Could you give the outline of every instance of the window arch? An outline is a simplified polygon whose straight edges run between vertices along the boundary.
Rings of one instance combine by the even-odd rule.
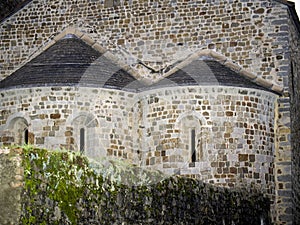
[[[72,148],[70,149],[74,149],[81,152],[82,153],[86,154],[89,152],[93,152],[99,145],[98,135],[96,131],[96,130],[98,126],[98,122],[96,118],[93,115],[89,114],[84,114],[84,113],[75,117],[71,123],[73,131],[73,139],[74,139]]]
[[[22,145],[27,144],[29,144],[29,138],[28,123],[26,119],[21,117],[17,117],[13,119],[9,122],[8,130],[9,129],[12,133],[12,144]]]
[[[183,159],[191,166],[196,162],[205,160],[204,138],[203,131],[203,126],[205,121],[204,121],[202,117],[195,113],[187,113],[180,116],[177,121],[177,127],[179,131],[179,148],[183,150]]]

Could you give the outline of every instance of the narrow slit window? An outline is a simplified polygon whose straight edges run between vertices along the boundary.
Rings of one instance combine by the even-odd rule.
[[[82,128],[80,130],[80,152],[83,153],[85,149],[85,130],[86,129]]]
[[[191,160],[192,162],[196,162],[196,134],[195,129],[191,129]]]
[[[24,134],[24,143],[27,144],[28,144],[29,140],[29,134],[28,129],[25,129]]]

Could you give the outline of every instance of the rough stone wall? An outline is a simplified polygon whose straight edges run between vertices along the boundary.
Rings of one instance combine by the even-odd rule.
[[[12,127],[16,119],[20,118],[24,118],[27,122],[30,135],[29,141],[33,144],[51,149],[63,148],[77,150],[79,149],[79,138],[76,134],[75,129],[79,130],[81,127],[85,127],[87,131],[87,136],[93,138],[88,140],[90,145],[87,148],[86,154],[91,157],[97,157],[107,155],[112,155],[125,158],[129,157],[127,150],[131,149],[132,141],[130,127],[127,115],[130,110],[130,103],[134,94],[120,91],[102,90],[84,88],[60,87],[46,88],[22,89],[1,91],[1,114],[0,121],[2,133],[2,144],[16,143],[12,133],[13,131]],[[77,120],[81,120],[84,122],[76,126]],[[135,158],[131,155],[130,158]]]
[[[278,99],[276,115],[275,140],[276,157],[275,166],[276,200],[275,218],[278,223],[291,223],[291,181],[290,110],[288,84],[288,76],[291,70],[290,57],[290,49],[296,49],[296,35],[289,35],[290,20],[286,6],[275,1],[258,1],[250,0],[236,1],[232,0],[222,1],[164,1],[122,1],[113,7],[106,1],[89,1],[85,0],[71,1],[47,1],[39,0],[28,4],[24,9],[0,24],[0,75],[2,79],[10,74],[43,50],[52,40],[66,28],[73,27],[88,35],[105,48],[114,52],[116,56],[135,69],[139,75],[153,81],[163,76],[161,72],[150,73],[148,69],[137,63],[140,60],[155,70],[160,70],[200,49],[212,49],[222,54],[253,73],[283,86],[285,90],[284,95]],[[71,126],[66,127],[66,134],[57,129],[61,119],[57,118],[63,109],[53,107],[49,103],[46,109],[36,121],[46,121],[46,116],[52,117],[49,125],[43,125],[45,130],[36,136],[31,133],[29,139],[36,144],[47,144],[50,148],[57,147],[71,147],[77,141],[72,136],[76,133]],[[122,155],[131,154],[130,158],[138,158],[136,152],[139,147],[146,149],[147,145],[138,144],[127,135],[130,131],[125,131],[117,126],[117,128],[101,128],[105,132],[110,131],[108,140],[107,133],[103,134],[103,146],[108,148],[111,155]],[[292,118],[299,118],[297,112],[297,76],[299,70],[295,63],[299,53],[293,51],[293,57],[294,61],[293,65],[294,82],[290,82],[291,88],[295,90],[292,96],[294,105]],[[10,100],[14,106],[14,101],[21,101],[22,105],[17,107],[11,111],[17,112],[36,111],[27,107],[29,99],[23,102],[22,97]],[[144,137],[148,131],[134,123],[132,131],[135,137]],[[6,102],[0,116],[3,126],[11,112],[6,108],[11,104]],[[297,166],[299,165],[297,151],[294,151],[294,176],[298,177]],[[60,134],[61,145],[57,146],[53,143],[54,135]],[[136,111],[126,113],[140,114],[141,120],[145,117],[144,112],[132,106]],[[120,116],[121,112],[108,106],[107,110],[100,108],[108,113],[113,112]],[[97,118],[98,125],[104,122],[110,124],[109,117]],[[293,140],[297,140],[297,123],[293,123]],[[7,134],[2,142],[9,143],[16,138]],[[163,138],[174,144],[176,140],[166,133]],[[162,156],[152,157],[152,153],[148,156],[150,164]],[[132,105],[144,105],[143,101],[134,99]],[[124,147],[132,146],[133,152],[124,153]],[[298,180],[294,179],[294,186],[297,194]],[[99,129],[90,128],[90,132],[99,133]],[[122,141],[117,142],[113,139],[119,135]],[[293,149],[299,149],[296,141]],[[172,147],[165,143],[160,143],[165,147]],[[81,120],[75,123],[83,125]],[[89,106],[79,106],[84,109]],[[146,159],[143,164],[148,164]],[[300,198],[294,197],[295,201]]]
[[[276,114],[276,147],[275,170],[276,197],[275,200],[276,207],[274,212],[276,224],[280,224],[284,223],[289,224],[298,224],[300,220],[297,208],[299,207],[299,195],[297,195],[298,190],[297,179],[299,173],[296,167],[300,165],[297,160],[298,155],[297,154],[299,148],[297,142],[298,142],[296,130],[297,124],[299,117],[298,111],[299,105],[295,92],[299,87],[293,86],[292,80],[297,83],[298,82],[295,74],[299,73],[299,54],[297,44],[299,47],[299,31],[290,15],[281,15],[281,17],[287,19],[288,24],[289,41],[290,39],[289,47],[285,52],[285,61],[290,62],[286,65],[287,71],[283,73],[283,85],[284,89],[283,94],[280,98],[278,98]],[[294,196],[292,196],[292,185],[294,185]],[[295,139],[294,144],[290,144],[294,137]]]
[[[32,55],[37,53],[65,28],[73,27],[87,34],[105,48],[114,51],[119,58],[136,69],[141,77],[146,77],[153,81],[163,75],[159,72],[151,74],[149,70],[137,63],[139,59],[155,70],[160,70],[200,49],[213,49],[258,75],[279,84],[284,84],[284,75],[288,70],[285,50],[288,46],[288,28],[287,6],[271,0],[261,1],[246,0],[242,1],[229,0],[225,1],[194,1],[190,0],[154,1],[143,0],[121,1],[121,5],[113,7],[105,6],[104,1],[91,1],[85,0],[69,1],[32,1],[24,9],[0,24],[0,55],[1,77],[4,78],[31,58]]]
[[[275,157],[275,184],[276,196],[275,200],[276,204],[275,212],[276,218],[275,217],[276,224],[280,224],[286,221],[286,224],[292,224],[292,204],[291,195],[292,191],[291,184],[292,179],[291,174],[291,145],[290,140],[291,136],[290,123],[290,105],[287,91],[283,96],[279,97],[276,106],[276,123],[275,125],[276,129],[275,150],[276,148]]]
[[[222,188],[211,185],[198,180],[175,176],[166,178],[160,177],[161,174],[144,170],[139,172],[131,166],[119,161],[118,167],[109,166],[106,161],[100,171],[95,164],[91,165],[89,161],[83,157],[72,153],[47,151],[40,149],[27,149],[24,153],[24,165],[26,169],[24,191],[22,197],[22,214],[20,224],[125,224],[146,224],[170,224],[174,225],[191,224],[203,225],[208,224],[214,225],[229,224],[243,224],[252,225],[263,224],[270,225],[270,201],[256,189],[251,190]],[[142,182],[138,185],[134,181],[139,174]],[[155,178],[159,178],[157,182],[151,182]],[[127,185],[132,181],[134,185]],[[106,175],[113,172],[110,177]],[[114,165],[118,164],[115,160]]]
[[[6,225],[13,224],[18,224],[21,213],[21,195],[23,188],[23,168],[21,167],[22,159],[20,153],[17,149],[13,151],[4,148],[0,148],[0,209],[1,213],[0,214],[0,224]]]
[[[221,184],[231,187],[243,185],[249,185],[260,186],[267,190],[269,194],[273,194],[274,168],[275,141],[274,124],[276,95],[271,93],[249,89],[218,87],[182,87],[150,91],[141,95],[145,110],[143,111],[145,119],[140,132],[144,134],[143,139],[143,160],[145,166],[157,168],[167,173],[172,174],[176,173],[196,177],[207,182]],[[190,133],[190,127],[196,127],[196,123],[200,123],[197,133],[201,134],[196,139],[196,154],[198,154],[194,163],[191,161],[190,144],[190,138],[184,136]],[[184,128],[188,121],[185,119],[191,119],[192,123],[188,125],[189,129]]]
[[[291,112],[291,130],[292,150],[293,148],[292,155],[292,177],[293,193],[292,197],[293,201],[293,218],[294,224],[300,224],[300,196],[299,192],[300,188],[300,141],[299,143],[300,137],[300,120],[299,122],[300,114],[300,68],[300,41],[299,37],[300,35],[300,31],[295,28],[294,24],[290,24],[291,32],[291,68],[290,83],[290,88]]]
[[[33,88],[1,91],[2,98],[0,110],[2,144],[16,143],[16,135],[19,131],[15,126],[16,121],[21,118],[25,120],[29,131],[30,142],[35,145],[51,149],[64,148],[78,151],[80,138],[78,132],[83,127],[87,130],[86,138],[87,142],[85,154],[93,158],[104,156],[113,156],[127,159],[133,163],[150,168],[158,169],[170,174],[179,174],[199,178],[207,182],[232,187],[236,186],[261,187],[267,194],[274,195],[274,167],[275,141],[274,124],[275,114],[274,109],[277,95],[260,90],[222,87],[177,87],[137,93],[90,88],[53,87]],[[195,162],[191,162],[190,139],[190,127],[197,127],[197,136],[195,140],[197,156]],[[187,125],[189,119],[191,124]]]

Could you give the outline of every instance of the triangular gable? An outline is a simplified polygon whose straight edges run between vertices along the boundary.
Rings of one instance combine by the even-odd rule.
[[[261,90],[270,91],[270,90],[253,82],[229,68],[217,61],[209,58],[205,58],[192,61],[192,62],[156,83],[151,86],[151,88],[167,87],[174,86],[228,86],[233,87],[252,88]]]
[[[88,86],[92,87],[118,89],[139,92],[146,90],[164,87],[198,85],[219,85],[245,87],[253,88],[272,91],[281,94],[283,90],[283,88],[246,70],[229,60],[224,56],[212,50],[201,50],[193,54],[188,58],[182,62],[178,62],[170,66],[169,71],[163,74],[163,79],[150,85],[148,85],[141,81],[139,74],[128,65],[125,64],[87,35],[73,28],[67,28],[44,47],[28,62],[8,77],[0,82],[0,88],[28,87],[47,86]]]
[[[210,50],[200,50],[189,57],[185,60],[176,64],[165,74],[163,79],[157,83],[152,86],[165,86],[169,83],[177,84],[181,86],[184,85],[180,79],[180,76],[189,82],[185,83],[188,85],[220,85],[229,86],[246,87],[265,90],[271,91],[276,93],[281,94],[283,90],[283,88],[276,84],[257,76],[257,75],[246,70],[229,60],[224,56],[214,51]]]
[[[136,77],[131,75],[129,67],[123,67],[118,64],[117,59],[107,52],[102,48],[98,47],[101,51],[97,50],[73,34],[68,34],[62,38],[55,40],[55,43],[50,45],[40,54],[5,79],[0,82],[0,88],[30,87],[51,86],[83,86],[124,90],[136,92],[140,92],[145,90],[176,86],[226,86],[251,88],[281,93],[282,88],[247,71],[230,61],[223,56],[211,50],[203,50],[194,54],[184,61],[176,64],[165,74],[163,79],[151,85],[146,85],[136,79]]]
[[[132,88],[136,88],[139,86],[139,82],[124,68],[116,63],[116,59],[113,58],[110,53],[104,51],[103,49],[97,50],[88,44],[82,39],[73,34],[68,34],[62,38],[56,38],[55,43],[45,48],[43,52],[27,63],[8,77],[0,82],[0,88],[28,87],[47,86],[84,86],[99,87],[119,89],[128,89],[129,84]]]

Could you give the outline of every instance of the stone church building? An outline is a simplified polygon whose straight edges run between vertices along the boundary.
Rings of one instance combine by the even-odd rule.
[[[81,152],[91,158],[118,157],[142,167],[160,170],[168,174],[176,174],[200,179],[206,182],[227,187],[241,187],[259,190],[269,197],[272,203],[271,216],[275,224],[300,224],[300,146],[300,98],[300,23],[292,2],[280,0],[69,0],[21,0],[17,1],[2,1],[0,19],[0,145],[27,144],[53,149],[65,149]]]

